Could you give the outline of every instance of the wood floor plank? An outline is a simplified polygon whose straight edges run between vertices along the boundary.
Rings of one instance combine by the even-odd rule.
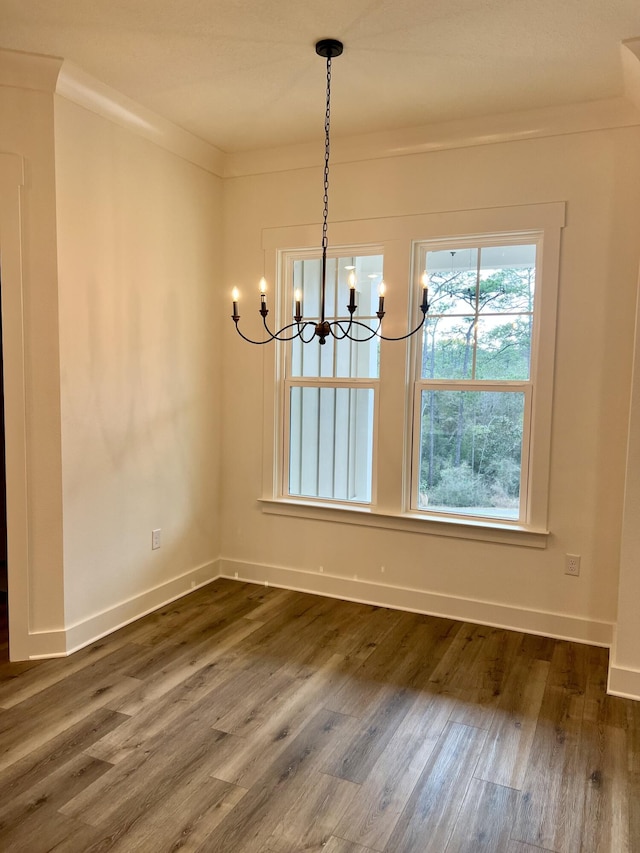
[[[626,729],[628,725],[627,711],[628,701],[620,697],[606,694],[608,675],[608,650],[600,647],[589,647],[587,652],[588,660],[587,680],[585,690],[585,704],[583,718],[588,721]]]
[[[87,749],[98,739],[114,729],[126,718],[122,715],[104,708],[100,708],[51,739],[47,740],[20,760],[12,764],[0,772],[0,802],[6,803],[32,789],[50,774],[66,763],[73,757]]]
[[[417,679],[420,684],[426,683],[460,627],[450,620],[427,618],[418,614],[403,613],[400,620],[391,628],[383,643],[363,662],[360,668],[338,693],[326,705],[337,712],[354,716],[367,716],[371,706],[377,702],[381,694],[389,691],[394,685],[414,687]]]
[[[518,817],[512,835],[513,839],[551,850],[565,850],[571,834],[573,801],[574,775],[577,770],[577,755],[581,722],[573,713],[575,706],[573,694],[559,686],[547,686],[541,708],[523,785]]]
[[[336,829],[336,835],[373,849],[383,850],[411,794],[444,730],[454,703],[446,696],[425,693],[419,695],[390,740],[383,754],[370,771]]]
[[[246,598],[247,592],[242,586],[223,579],[219,579],[185,597],[174,600],[144,617],[125,626],[117,632],[127,638],[129,642],[142,645],[154,645],[173,641],[186,625],[204,611],[212,613],[224,608],[232,602]],[[110,635],[108,639],[115,635]]]
[[[515,663],[496,707],[496,712],[475,773],[476,778],[517,789],[522,788],[545,689],[549,670],[549,662],[534,659],[518,658]]]
[[[24,673],[0,684],[0,707],[9,709],[53,685],[93,664],[128,644],[126,637],[120,637],[107,641],[102,641],[79,651],[69,658],[60,658],[35,662]]]
[[[334,685],[342,685],[347,675],[349,664],[343,656],[335,654],[283,704],[277,709],[258,731],[246,737],[232,736],[235,744],[221,760],[213,773],[216,777],[237,785],[250,785],[253,780],[264,773],[269,766],[288,746],[309,721],[309,709],[322,706],[323,699],[334,692]],[[356,732],[358,722],[353,719],[352,728]],[[352,661],[353,669],[359,665],[358,661]]]
[[[457,708],[452,711],[451,720],[465,725],[486,728],[491,726],[507,677],[518,656],[522,643],[522,635],[515,632],[475,625],[463,624],[431,678],[431,682],[439,687],[440,692],[447,693],[457,700]]]
[[[365,780],[392,738],[401,722],[407,714],[413,702],[413,695],[409,690],[396,688],[380,695],[367,716],[362,719],[362,724],[352,738],[336,747],[323,769],[328,774],[360,784]]]
[[[280,820],[265,841],[270,853],[324,853],[328,839],[358,790],[358,785],[317,772],[309,775],[304,785],[300,787],[298,796],[287,810],[282,810]]]
[[[636,847],[640,847],[640,773],[630,773],[628,779],[628,790],[625,798],[628,802],[629,812],[629,849],[635,853]]]
[[[233,620],[226,626],[200,642],[173,649],[167,655],[165,646],[151,648],[154,656],[158,656],[160,666],[144,672],[144,666],[126,673],[140,681],[139,687],[117,700],[109,701],[108,707],[131,716],[138,713],[204,668],[211,674],[213,666],[217,665],[218,671],[223,670],[230,660],[229,652],[239,645],[243,640],[260,627],[261,623],[240,618]],[[147,658],[141,654],[143,665]]]
[[[40,811],[45,807],[58,810],[111,768],[111,766],[83,754],[79,754],[70,759],[67,763],[55,769],[26,791],[7,800],[3,797],[0,803],[0,849],[2,849],[2,841],[3,835],[12,833],[23,824],[27,814],[32,824],[40,821]]]
[[[550,662],[552,658],[556,642],[556,640],[545,636],[530,634],[524,634],[518,653],[528,658]]]
[[[510,834],[517,812],[519,793],[511,788],[472,778],[456,822],[453,833],[445,849],[445,853],[506,853],[510,845]]]
[[[250,789],[233,811],[208,838],[203,850],[207,853],[262,853],[266,839],[275,832],[282,814],[286,813],[297,800],[309,775],[318,771],[327,751],[341,735],[341,729],[350,722],[348,717],[322,709],[316,713],[302,731],[275,760],[266,772],[255,781]]]
[[[596,844],[603,833],[620,835],[626,818],[609,814],[611,795],[610,770],[602,771],[613,764],[613,777],[617,779],[624,761],[626,732],[622,728],[590,723],[594,703],[586,701],[587,695],[594,690],[594,681],[589,688],[590,648],[558,640],[555,647],[524,783],[518,818],[512,834],[513,839],[564,853],[574,849],[592,849],[585,845]],[[591,801],[610,815],[597,831],[585,837],[586,804]]]
[[[146,745],[143,755],[135,755],[114,766],[91,785],[60,808],[61,813],[78,819],[92,826],[114,831],[120,826],[136,824],[142,815],[154,808],[164,808],[164,804],[178,787],[187,787],[210,775],[210,767],[217,745],[227,736],[210,728],[196,713],[187,720],[180,720]]]
[[[0,717],[0,771],[17,761],[106,704],[111,698],[119,696],[135,688],[139,682],[121,674],[121,670],[136,652],[135,647],[125,646],[108,656],[44,690],[15,706]]]
[[[332,836],[328,841],[324,849],[324,853],[375,853],[371,849],[335,836]]]
[[[629,789],[627,741],[626,732],[618,727],[598,725],[585,720],[580,730],[578,778],[586,780],[582,787],[584,792],[578,792],[574,821],[575,825],[573,838],[582,837],[582,850],[586,853],[598,853],[605,850],[626,851],[630,849],[629,827],[630,821],[627,794]]]
[[[384,849],[388,853],[443,853],[455,826],[455,822],[487,734],[485,730],[448,722],[419,780]]]
[[[291,602],[295,597],[296,594],[286,589],[274,589],[269,597],[250,612],[246,618],[253,619],[263,622],[270,618],[280,615],[284,605]]]
[[[147,704],[143,709],[87,748],[87,753],[95,757],[116,764],[133,755],[143,753],[148,742],[180,720],[197,711],[211,693],[223,692],[224,687],[230,679],[229,672],[212,664],[203,668],[154,701]]]
[[[95,838],[95,830],[74,819],[62,815],[53,808],[45,807],[37,813],[34,820],[27,814],[21,823],[2,836],[2,853],[65,853],[84,853]]]
[[[281,709],[291,709],[290,701],[293,697],[316,692],[313,686],[317,681],[316,676],[321,673],[329,674],[323,685],[323,703],[345,683],[360,661],[366,660],[376,647],[371,641],[372,630],[382,639],[397,620],[388,617],[385,609],[364,607],[347,602],[340,602],[318,622],[314,621],[299,628],[295,652],[288,655],[281,668],[273,677],[250,691],[246,690],[235,691],[230,708],[213,722],[216,728],[247,738],[268,721],[281,717]],[[309,691],[305,686],[307,681],[312,682]],[[339,667],[333,666],[331,662],[341,662]]]
[[[184,853],[203,849],[210,834],[228,815],[247,791],[212,778],[197,778],[184,788],[177,788],[159,803],[128,817],[128,821],[114,823],[109,831],[95,830],[94,838],[82,849],[82,853],[101,853],[107,849],[112,853],[130,853],[134,851],[160,853],[173,853],[178,850]]]

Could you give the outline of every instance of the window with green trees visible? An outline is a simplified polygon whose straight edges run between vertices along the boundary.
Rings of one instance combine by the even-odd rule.
[[[526,513],[526,505],[532,389],[532,346],[535,312],[537,243],[517,240],[512,243],[488,244],[418,245],[418,262],[428,281],[430,308],[417,354],[414,405],[414,447],[413,508],[425,512],[522,521]]]

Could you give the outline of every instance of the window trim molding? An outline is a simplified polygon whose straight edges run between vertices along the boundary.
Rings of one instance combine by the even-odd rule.
[[[345,247],[383,247],[386,259],[388,244],[405,242],[410,255],[406,263],[412,264],[413,246],[418,242],[507,235],[541,233],[542,244],[537,262],[544,287],[540,289],[534,349],[538,388],[532,400],[531,423],[536,425],[532,430],[529,465],[538,470],[529,477],[528,504],[530,508],[527,525],[481,519],[426,516],[423,512],[407,511],[406,499],[398,504],[397,512],[388,505],[354,506],[336,505],[318,500],[303,500],[281,497],[278,492],[282,477],[279,467],[284,453],[282,420],[285,383],[278,378],[282,376],[283,347],[263,347],[263,493],[259,501],[265,513],[421,533],[545,548],[549,534],[547,523],[555,345],[540,347],[541,329],[555,337],[559,281],[561,232],[566,220],[566,203],[560,201],[461,211],[444,211],[403,216],[331,222],[332,252]],[[266,269],[273,271],[274,281],[282,280],[284,258],[291,254],[317,249],[318,223],[263,229],[262,240]],[[405,286],[395,291],[407,317],[411,303]],[[413,387],[406,395],[405,428],[412,418]],[[402,465],[402,493],[406,496],[406,465]],[[407,381],[410,375],[410,347],[406,351]],[[404,448],[403,461],[412,449]],[[284,295],[280,292],[277,296],[279,305]],[[378,471],[374,471],[374,479],[379,483]]]
[[[265,514],[350,524],[372,528],[490,542],[528,547],[545,548],[550,534],[548,530],[515,524],[496,522],[490,519],[454,518],[448,516],[438,519],[433,516],[426,517],[416,513],[394,513],[378,510],[374,507],[361,504],[348,505],[343,503],[313,500],[295,500],[291,498],[263,498],[257,499]]]

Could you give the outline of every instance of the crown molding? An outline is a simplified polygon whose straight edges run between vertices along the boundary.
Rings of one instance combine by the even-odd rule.
[[[0,49],[0,85],[53,93],[93,112],[133,132],[217,176],[227,178],[319,167],[323,151],[318,142],[230,153],[222,151],[98,80],[71,63],[60,58]],[[624,97],[438,123],[423,126],[333,139],[332,144],[332,164],[345,163],[406,156],[444,150],[534,139],[640,125],[640,37],[623,42],[620,46],[624,85]]]
[[[42,55],[4,49],[0,49],[0,86],[33,90],[51,93],[55,91],[58,76],[64,60],[58,57]]]
[[[65,61],[58,76],[56,94],[105,118],[149,140],[163,148],[218,176],[223,176],[225,154],[220,150],[98,80],[71,63]]]
[[[640,102],[637,106],[625,97],[460,120],[370,134],[339,138],[332,141],[332,163],[344,163],[411,155],[443,150],[493,144],[640,125]],[[226,154],[224,177],[236,177],[320,166],[323,150],[317,143]]]

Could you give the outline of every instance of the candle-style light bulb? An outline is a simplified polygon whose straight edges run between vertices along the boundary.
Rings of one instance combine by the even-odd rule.
[[[384,299],[386,290],[386,286],[384,282],[385,281],[381,281],[378,288],[379,301],[378,310],[378,314],[380,315],[384,313]]]
[[[259,284],[260,296],[260,313],[263,318],[266,318],[268,312],[266,300],[266,295],[267,283],[264,275],[260,280]]]
[[[348,308],[352,314],[356,306],[355,302],[356,275],[353,271],[348,275],[349,297],[349,303]]]
[[[421,309],[424,314],[428,309],[428,275],[426,270],[421,277],[422,291],[422,300]]]
[[[237,287],[232,288],[233,315],[234,318],[239,316],[238,309],[239,291]]]
[[[295,311],[294,318],[298,323],[301,319],[302,315],[301,305],[302,297],[301,290],[297,288],[294,295],[295,303]]]

